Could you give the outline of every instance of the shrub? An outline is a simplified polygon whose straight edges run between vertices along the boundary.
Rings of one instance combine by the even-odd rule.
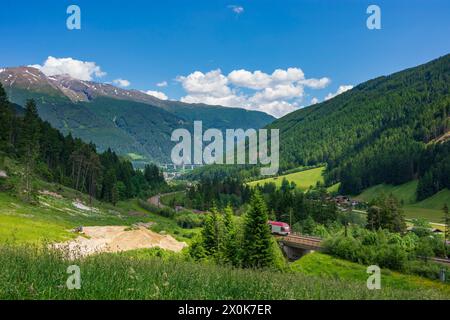
[[[415,253],[417,256],[426,260],[434,255],[433,244],[430,238],[421,238],[418,243],[418,244],[415,249]]]
[[[425,262],[425,261],[416,260],[414,261],[409,261],[405,266],[404,271],[408,273],[417,275],[425,277],[431,279],[435,280],[439,279],[440,273],[443,268],[446,273],[446,282],[450,283],[450,268],[434,263]]]
[[[395,270],[403,270],[407,261],[407,253],[403,249],[400,244],[394,244],[392,245],[385,245],[378,250],[376,257],[376,263],[381,267],[386,267]]]
[[[191,213],[181,213],[176,215],[175,220],[179,226],[185,229],[191,229],[201,227],[204,223],[204,217],[200,215]]]
[[[153,213],[155,213],[168,218],[172,218],[174,217],[176,213],[173,209],[166,207],[161,208],[151,204],[143,200],[139,199],[138,202],[139,206],[144,209]]]

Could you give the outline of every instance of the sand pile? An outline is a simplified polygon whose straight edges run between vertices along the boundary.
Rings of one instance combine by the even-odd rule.
[[[188,245],[184,242],[180,242],[169,235],[162,235],[149,230],[141,226],[134,229],[124,226],[97,226],[93,227],[83,227],[83,232],[84,236],[80,236],[74,240],[65,243],[55,244],[56,248],[68,249],[71,254],[79,256],[85,256],[102,252],[117,252],[138,249],[157,247],[168,250],[178,252]]]

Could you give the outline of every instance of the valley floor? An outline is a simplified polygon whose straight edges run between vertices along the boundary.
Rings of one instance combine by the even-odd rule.
[[[182,252],[178,253],[161,250],[157,246],[180,251],[200,229],[184,229],[178,226],[174,220],[160,216],[140,207],[137,200],[122,202],[115,206],[95,201],[91,205],[87,197],[72,190],[45,184],[38,196],[38,204],[31,205],[5,193],[0,193],[0,280],[0,299],[318,299],[450,299],[450,287],[439,282],[382,270],[382,290],[368,290],[366,284],[368,275],[364,266],[317,253],[310,254],[287,266],[282,270],[244,270],[205,262],[201,263],[192,261]],[[67,267],[74,264],[80,267],[83,285],[81,290],[68,290],[65,284],[68,276]],[[91,255],[72,255],[70,245],[75,247],[84,244],[94,244],[103,248]],[[85,235],[81,237],[70,230],[83,225]],[[44,243],[64,243],[59,250],[52,250]]]
[[[442,208],[446,202],[450,207],[450,190],[445,189],[428,198],[421,201],[417,201],[416,196],[416,192],[418,181],[414,180],[397,186],[382,184],[376,185],[365,190],[361,194],[351,197],[357,200],[367,202],[382,194],[393,194],[401,202],[406,218],[411,219],[424,218],[433,223],[443,223],[443,215]],[[325,167],[316,168],[303,170],[299,168],[300,171],[265,179],[249,182],[248,185],[253,186],[259,185],[261,186],[267,183],[275,183],[279,188],[284,178],[290,182],[294,182],[299,189],[306,191],[310,187],[314,187],[318,183],[323,183],[324,179],[323,175]],[[336,184],[326,189],[331,193],[338,193],[339,184]]]

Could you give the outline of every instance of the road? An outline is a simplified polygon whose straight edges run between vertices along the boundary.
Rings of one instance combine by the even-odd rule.
[[[166,196],[182,192],[184,191],[177,191],[175,192],[168,193],[162,194],[160,194],[153,196],[146,201],[159,208],[170,208],[162,203],[161,201],[161,197]],[[200,210],[195,209],[191,209],[180,206],[178,206],[177,211],[189,211],[196,214],[206,214],[209,212]]]
[[[164,205],[162,204],[160,200],[161,196],[159,193],[158,195],[156,195],[148,199],[147,202],[149,202],[151,204],[160,208],[164,207]]]

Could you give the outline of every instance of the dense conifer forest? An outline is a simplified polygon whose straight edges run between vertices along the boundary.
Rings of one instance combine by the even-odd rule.
[[[114,152],[109,149],[103,153],[97,153],[95,145],[86,143],[77,138],[73,138],[71,134],[65,136],[48,123],[41,120],[38,114],[35,100],[27,100],[24,114],[16,114],[14,107],[10,103],[2,86],[0,85],[0,160],[4,161],[5,157],[13,158],[23,164],[24,169],[21,190],[29,199],[33,193],[32,181],[35,174],[48,181],[58,183],[88,194],[97,199],[113,203],[122,200],[138,196],[142,196],[154,189],[158,189],[165,185],[162,173],[156,165],[147,165],[143,171],[134,169],[131,162],[121,158]]]
[[[366,188],[379,183],[399,184],[418,178],[420,181],[417,193],[419,199],[425,198],[444,188],[448,188],[450,181],[450,143],[445,138],[450,128],[450,54],[426,64],[366,82],[328,101],[296,111],[272,123],[268,128],[280,128],[281,165],[284,170],[303,165],[314,165],[320,163],[327,163],[326,181],[328,185],[341,181],[341,193],[356,194]]]

